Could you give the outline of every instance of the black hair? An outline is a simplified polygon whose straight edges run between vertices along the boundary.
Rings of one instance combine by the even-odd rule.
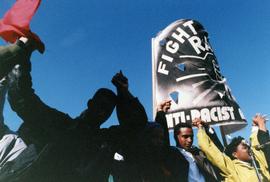
[[[180,129],[183,128],[188,128],[192,129],[192,128],[191,124],[185,123],[178,123],[174,128],[174,137],[177,147],[179,145],[178,138],[179,132],[180,134]]]
[[[100,98],[106,98],[106,100],[112,102],[114,105],[116,102],[116,97],[115,93],[111,90],[106,88],[101,88],[99,89],[98,89],[91,100],[96,101],[100,100]]]
[[[225,149],[225,154],[231,158],[231,159],[235,159],[235,157],[233,155],[234,152],[236,152],[238,146],[244,139],[243,137],[239,136],[234,138],[233,138],[231,142]]]
[[[98,127],[108,119],[112,113],[116,104],[116,96],[112,90],[105,88],[100,88],[100,90],[99,88],[91,99],[89,99],[87,104],[88,108],[84,111],[83,111],[79,117],[80,119],[85,121],[90,125],[93,127]],[[101,112],[102,114],[102,115],[100,114]]]

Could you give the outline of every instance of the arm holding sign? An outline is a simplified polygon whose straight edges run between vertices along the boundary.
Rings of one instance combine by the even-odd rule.
[[[162,127],[163,129],[164,137],[166,145],[168,145],[169,147],[170,143],[169,138],[169,134],[168,127],[166,119],[166,113],[170,108],[171,104],[171,100],[167,100],[158,105],[157,111],[155,119],[155,122],[159,123]]]
[[[204,153],[209,161],[220,170],[225,178],[228,176],[237,177],[233,179],[237,181],[238,181],[237,175],[234,169],[234,165],[231,159],[218,149],[217,147],[211,139],[206,133],[202,123],[201,119],[197,118],[193,121],[193,125],[197,127],[198,129],[197,137],[198,139],[198,144],[200,148]]]

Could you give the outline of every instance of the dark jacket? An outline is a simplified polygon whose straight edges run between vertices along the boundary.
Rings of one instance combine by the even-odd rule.
[[[90,123],[87,112],[92,112],[91,108],[87,108],[80,116],[74,119],[66,114],[59,111],[48,106],[37,96],[32,88],[31,76],[29,67],[22,67],[20,78],[14,78],[9,90],[8,97],[12,109],[22,118],[24,122],[20,128],[19,133],[27,143],[36,145],[40,153],[39,158],[34,162],[32,166],[23,176],[23,181],[48,181],[52,182],[55,181],[59,182],[64,181],[96,181],[100,182],[108,180],[109,174],[111,174],[120,181],[130,180],[132,178],[126,174],[132,174],[134,180],[141,176],[133,169],[139,169],[136,165],[137,134],[145,125],[147,121],[147,117],[143,107],[137,98],[131,97],[125,98],[119,96],[117,104],[117,113],[120,125],[102,129],[98,127],[93,129],[94,124]],[[114,156],[117,152],[125,157],[125,163],[114,160]]]
[[[268,131],[264,132],[266,131],[259,130],[257,136],[258,140],[260,145],[264,144],[270,141],[270,136]],[[269,173],[270,171],[270,145],[265,145],[262,149],[265,155],[267,161]]]
[[[109,174],[109,169],[104,167],[112,156],[107,152],[108,146],[103,140],[104,136],[103,131],[90,129],[85,126],[85,123],[80,123],[79,118],[75,119],[70,118],[69,116],[54,109],[49,108],[44,104],[34,95],[32,102],[24,100],[26,102],[19,102],[25,105],[16,111],[24,121],[23,125],[19,130],[19,134],[26,142],[38,146],[39,158],[33,163],[31,168],[27,172],[20,181],[47,182],[60,182],[65,181],[69,182],[78,181],[78,182],[91,180],[92,181],[106,181]],[[35,112],[29,112],[30,107]]]
[[[23,138],[26,143],[35,145],[39,153],[39,157],[25,173],[21,177],[19,181],[38,182],[55,182],[92,181],[107,181],[109,174],[109,165],[112,158],[112,154],[109,150],[108,144],[104,140],[106,137],[106,132],[97,128],[91,128],[92,125],[86,122],[85,118],[80,117],[73,119],[68,115],[48,106],[37,96],[32,88],[32,85],[30,71],[31,69],[29,65],[28,67],[22,67],[22,68],[20,77],[11,77],[11,82],[8,94],[8,97],[11,107],[24,122],[18,131],[19,135]],[[85,112],[92,112],[88,107]]]

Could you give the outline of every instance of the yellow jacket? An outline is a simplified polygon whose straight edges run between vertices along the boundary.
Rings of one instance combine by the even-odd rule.
[[[219,150],[211,140],[208,136],[203,128],[200,128],[197,134],[199,147],[203,151],[210,162],[221,170],[221,174],[224,178],[224,182],[257,182],[258,180],[255,169],[247,163],[241,161],[236,159],[234,160],[231,159],[226,155]],[[262,175],[263,182],[270,182],[270,173],[269,175],[266,159],[263,152],[260,149],[259,151],[254,149],[255,146],[259,144],[257,138],[257,132],[253,133],[250,138],[251,142],[251,146],[253,149],[254,154],[255,158],[259,164],[260,168],[260,170],[259,170]]]

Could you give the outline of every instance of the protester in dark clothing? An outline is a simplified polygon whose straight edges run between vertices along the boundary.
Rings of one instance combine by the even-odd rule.
[[[81,114],[78,118],[72,120],[68,115],[51,108],[42,102],[32,89],[32,85],[30,71],[30,66],[23,66],[18,68],[19,75],[13,74],[10,75],[11,82],[9,92],[9,99],[12,109],[25,121],[20,130],[21,135],[25,137],[29,143],[33,143],[39,147],[39,151],[41,151],[41,155],[28,172],[25,178],[31,181],[75,181],[107,181],[109,174],[113,174],[117,178],[117,169],[124,170],[121,174],[133,174],[133,180],[139,179],[141,175],[132,169],[137,169],[128,161],[137,161],[132,154],[136,149],[137,137],[137,132],[144,128],[147,121],[147,117],[144,109],[138,100],[128,91],[127,80],[121,73],[115,75],[112,80],[117,89],[117,99],[112,92],[105,89],[100,89],[88,103],[88,109]],[[100,130],[100,126],[110,114],[116,102],[117,101],[117,113],[120,125],[108,127]],[[111,166],[121,154],[128,163],[129,168]],[[125,178],[121,175],[122,179],[131,179]],[[42,176],[47,176],[47,178],[42,178]],[[100,118],[100,114],[104,115]]]
[[[180,153],[175,148],[170,146],[168,129],[165,114],[168,110],[170,106],[170,101],[162,103],[158,106],[155,119],[155,123],[149,122],[143,132],[142,136],[144,140],[140,148],[141,166],[141,173],[144,177],[144,181],[173,182],[182,181],[182,178],[181,178],[185,171],[181,171],[182,161],[181,156],[177,153]]]
[[[92,99],[88,101],[88,108],[78,117],[74,119],[64,113],[50,107],[41,101],[32,88],[32,84],[30,72],[31,68],[30,62],[17,68],[17,72],[9,73],[10,83],[10,87],[8,93],[8,99],[13,110],[22,118],[24,122],[22,126],[19,130],[20,135],[25,138],[27,143],[36,145],[41,154],[37,160],[29,170],[22,178],[26,181],[55,181],[59,182],[64,181],[107,181],[109,172],[109,168],[103,168],[112,157],[107,151],[106,141],[104,142],[102,133],[98,128],[111,114],[115,106],[116,99],[114,93],[107,89],[102,89],[98,90]]]
[[[120,125],[127,128],[131,128],[136,127],[143,128],[146,124],[148,120],[147,115],[143,106],[138,99],[131,94],[128,88],[129,87],[128,80],[123,74],[121,70],[120,72],[115,75],[112,79],[112,83],[113,83],[117,90],[117,102],[116,109],[118,120]]]
[[[170,145],[170,141],[169,136],[168,128],[166,120],[166,116],[165,116],[169,109],[170,109],[171,105],[171,100],[167,100],[169,101],[165,101],[159,104],[157,110],[156,116],[155,118],[155,122],[159,123],[162,126],[164,135],[164,140],[166,145],[168,146]]]
[[[143,107],[138,100],[128,90],[128,79],[120,72],[113,77],[112,82],[117,87],[117,95],[118,101],[116,106],[117,110],[117,114],[120,125],[113,127],[118,127],[119,134],[118,147],[115,152],[112,170],[112,173],[114,181],[124,182],[129,181],[143,181],[148,182],[152,181],[156,182],[161,181],[178,181],[182,180],[178,176],[179,172],[178,169],[181,164],[175,156],[178,155],[176,150],[171,150],[169,143],[169,136],[164,135],[169,133],[164,131],[164,127],[159,122],[164,122],[165,113],[157,112],[156,122],[148,122],[146,113]]]
[[[260,148],[261,147],[254,148],[257,150],[262,150],[264,153],[267,161],[268,167],[268,171],[270,172],[270,138],[269,132],[266,127],[266,123],[265,123],[267,119],[266,117],[259,114],[256,114],[254,118],[253,116],[253,125],[254,123],[255,127],[259,127],[258,128],[257,138],[260,145],[264,145]],[[265,146],[264,144],[266,144]]]
[[[42,113],[41,117],[33,118],[33,120],[25,120],[25,127],[19,130],[22,136],[28,136],[27,142],[32,142],[37,145],[44,147],[40,148],[41,155],[36,162],[35,162],[26,176],[27,182],[30,178],[30,181],[86,181],[107,181],[109,170],[108,168],[104,168],[112,157],[107,151],[107,145],[103,139],[103,133],[96,129],[92,128],[91,124],[84,122],[85,120],[79,117],[75,119],[70,118],[69,116],[53,109],[47,108],[37,108],[39,105],[32,105],[36,107],[37,111]],[[43,123],[39,123],[40,120]],[[32,133],[28,133],[29,130]]]
[[[160,124],[149,122],[146,127],[142,132],[141,136],[142,140],[137,151],[137,161],[143,181],[151,182],[168,181],[181,181],[178,175],[179,173],[179,167],[182,165],[178,159],[177,151],[173,150],[174,149],[166,144],[162,126]]]
[[[110,127],[108,130],[112,130],[108,133],[112,133],[113,128],[115,133],[113,137],[114,139],[113,145],[114,151],[112,170],[112,174],[114,181],[120,182],[131,181],[144,181],[140,173],[140,168],[138,162],[138,157],[139,143],[141,142],[139,138],[141,132],[145,127],[147,123],[147,116],[144,108],[137,98],[132,95],[128,89],[128,80],[121,71],[112,78],[112,82],[115,86],[117,90],[117,98],[116,111],[119,123],[119,125]]]

